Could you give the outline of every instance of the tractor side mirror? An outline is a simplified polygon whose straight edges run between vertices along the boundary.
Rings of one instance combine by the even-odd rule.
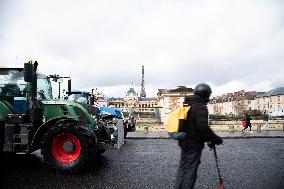
[[[29,63],[25,63],[24,66],[24,81],[27,82],[32,82],[33,72],[33,64]]]

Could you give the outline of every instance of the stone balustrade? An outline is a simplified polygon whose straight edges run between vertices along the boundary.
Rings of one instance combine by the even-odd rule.
[[[216,131],[233,132],[239,132],[243,129],[242,122],[240,121],[210,121],[209,124],[212,130]],[[157,124],[145,123],[145,126],[143,123],[135,128],[138,131],[146,131],[145,127],[147,127],[147,132],[158,131],[166,131],[166,125],[161,124]],[[284,133],[284,120],[269,120],[268,127],[265,129],[268,131],[283,131]],[[260,120],[252,120],[251,122],[252,126],[252,130],[260,132],[263,127],[265,123],[264,121]],[[250,128],[246,129],[249,130],[249,129]]]
[[[209,124],[213,131],[221,131],[238,132],[242,130],[243,129],[242,122],[240,121],[210,121]],[[268,125],[268,127],[264,129],[266,130],[271,131],[284,131],[284,120],[269,120]],[[261,131],[261,128],[263,128],[265,124],[265,122],[261,120],[252,120],[251,123],[253,132],[254,131]]]

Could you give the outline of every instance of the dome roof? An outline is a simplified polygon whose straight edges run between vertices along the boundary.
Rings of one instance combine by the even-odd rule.
[[[135,89],[131,87],[126,94],[126,96],[138,96],[138,93],[134,90]]]

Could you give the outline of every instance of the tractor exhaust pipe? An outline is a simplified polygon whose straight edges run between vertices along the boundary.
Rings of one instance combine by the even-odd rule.
[[[38,63],[36,60],[33,65],[32,61],[28,61],[30,62],[24,64],[24,81],[29,83],[28,86],[28,94],[29,108],[28,106],[29,112],[29,117],[32,123],[40,123],[42,120],[43,112],[42,114],[42,109],[41,105],[37,99],[37,71]]]
[[[72,86],[71,83],[71,79],[69,79],[68,82],[68,94],[70,95],[71,94],[71,90]]]
[[[90,105],[94,105],[94,92],[93,94],[94,89],[92,89],[90,99]]]

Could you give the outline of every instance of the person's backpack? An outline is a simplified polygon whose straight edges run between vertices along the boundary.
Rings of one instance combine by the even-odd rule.
[[[181,132],[181,130],[184,126],[185,123],[187,119],[188,111],[190,110],[190,106],[185,106],[183,107],[177,108],[176,110],[172,112],[168,120],[167,127],[167,131],[170,137],[171,138],[175,140],[181,140],[185,138],[186,137],[186,133],[185,132]]]

